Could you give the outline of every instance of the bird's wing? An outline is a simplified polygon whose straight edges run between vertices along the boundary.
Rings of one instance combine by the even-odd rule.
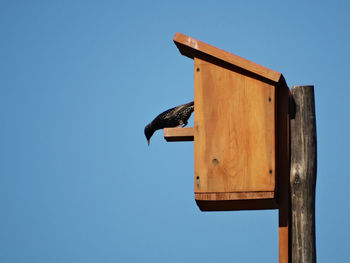
[[[175,110],[176,110],[176,107],[172,107],[174,108],[171,108],[159,114],[155,119],[166,119],[170,117],[171,116],[173,115],[168,113],[170,113]]]
[[[180,105],[171,109],[167,110],[164,114],[163,118],[166,119],[173,118],[173,117],[178,115],[178,113],[191,106],[194,104],[193,101],[191,102],[186,104]]]
[[[186,106],[186,104],[182,105],[181,105],[171,109],[164,115],[164,119],[167,119],[172,118],[177,115],[177,113],[182,111]]]

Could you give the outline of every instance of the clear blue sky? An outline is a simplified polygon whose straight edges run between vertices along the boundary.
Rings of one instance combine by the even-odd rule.
[[[346,262],[350,246],[349,211],[349,107],[350,90],[348,86],[350,51],[350,6],[348,1],[244,1],[1,1],[0,6],[0,224],[0,263],[97,262],[278,262],[277,211],[261,211],[201,213],[195,204],[193,189],[193,143],[165,143],[161,132],[156,132],[148,148],[143,132],[144,126],[164,109],[193,100],[193,61],[180,55],[172,40],[175,32],[181,32],[283,73],[289,85],[315,85],[318,143],[318,167],[316,217],[318,262]]]

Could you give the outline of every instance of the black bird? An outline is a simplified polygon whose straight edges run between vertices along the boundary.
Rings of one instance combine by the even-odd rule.
[[[186,126],[191,115],[194,110],[194,103],[193,101],[186,104],[180,105],[176,107],[167,110],[160,114],[150,123],[146,126],[144,132],[149,146],[150,142],[150,139],[156,130],[165,128],[170,127],[176,127],[182,124],[182,128]]]

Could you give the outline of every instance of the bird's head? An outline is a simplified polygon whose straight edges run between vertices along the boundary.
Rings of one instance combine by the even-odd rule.
[[[150,142],[150,139],[154,133],[155,131],[155,129],[153,128],[151,124],[148,124],[145,128],[144,132],[149,146]]]

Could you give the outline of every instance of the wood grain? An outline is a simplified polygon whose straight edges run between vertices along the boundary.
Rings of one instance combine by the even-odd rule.
[[[193,127],[184,127],[182,128],[164,128],[164,138],[169,142],[192,141],[194,140],[194,131]]]
[[[272,191],[264,191],[260,192],[256,191],[257,192],[246,192],[218,193],[195,193],[195,199],[198,200],[212,200],[210,201],[217,200],[246,200],[261,199],[265,199],[274,198],[276,192]]]
[[[243,58],[203,42],[193,38],[180,33],[176,33],[173,40],[181,53],[182,54],[189,57],[193,59],[196,57],[199,58],[203,58],[203,56],[209,56],[215,58],[233,65],[240,68],[248,71],[277,83],[280,79],[281,73],[278,72]]]
[[[312,263],[316,262],[315,214],[315,196],[316,180],[317,158],[316,118],[315,113],[314,86],[294,86],[292,89],[292,96],[294,104],[294,117],[291,121],[291,165],[290,176],[291,198],[292,228],[292,262],[308,262]]]
[[[275,191],[275,86],[240,74],[199,59],[195,57],[195,107],[194,124],[195,180],[195,193],[218,192],[232,192]]]
[[[289,106],[289,90],[281,73],[265,67],[180,33],[175,33],[174,41],[181,54],[194,59],[195,93],[195,102],[193,136],[195,159],[195,200],[202,211],[219,211],[253,209],[271,209],[280,208],[280,228],[283,240],[289,240],[288,211],[289,198],[288,192],[289,158],[289,118],[288,114]],[[179,134],[183,131],[175,130],[164,130],[166,139],[170,141],[192,140],[192,135]],[[288,247],[288,243],[281,245]]]

